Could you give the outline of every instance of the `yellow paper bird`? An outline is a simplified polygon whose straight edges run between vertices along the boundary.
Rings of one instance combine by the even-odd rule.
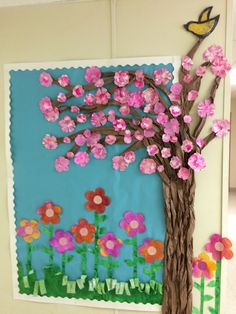
[[[200,15],[198,19],[198,21],[191,21],[184,25],[184,28],[188,31],[192,33],[196,36],[200,38],[204,38],[211,34],[214,30],[218,23],[220,16],[221,15],[218,15],[212,18],[210,18],[210,15],[213,7],[212,6],[203,10]]]

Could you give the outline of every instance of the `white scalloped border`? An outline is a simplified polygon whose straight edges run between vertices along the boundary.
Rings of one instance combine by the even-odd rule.
[[[124,302],[101,301],[85,299],[86,300],[81,299],[56,297],[34,296],[19,293],[17,274],[16,231],[14,205],[14,185],[13,162],[11,156],[10,133],[11,122],[10,103],[10,70],[19,71],[47,69],[55,69],[85,67],[95,65],[99,67],[104,66],[108,67],[111,66],[139,65],[164,64],[172,64],[174,68],[174,81],[177,81],[178,74],[178,70],[181,64],[180,57],[176,56],[168,57],[145,57],[133,58],[105,59],[91,60],[69,61],[53,62],[31,63],[5,64],[4,67],[4,93],[5,115],[6,149],[7,173],[8,208],[8,212],[10,228],[10,243],[11,259],[12,273],[13,295],[15,299],[29,301],[44,303],[52,303],[76,305],[82,306],[115,309],[121,310],[152,311],[152,312],[162,310],[160,305],[130,303]]]

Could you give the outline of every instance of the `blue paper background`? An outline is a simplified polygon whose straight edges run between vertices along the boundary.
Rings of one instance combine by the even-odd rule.
[[[119,228],[119,223],[125,211],[141,212],[145,215],[146,233],[137,235],[140,246],[144,239],[151,238],[164,241],[165,235],[165,222],[163,208],[163,200],[161,178],[157,175],[145,175],[139,172],[139,161],[147,155],[144,149],[137,151],[137,160],[125,172],[113,171],[111,159],[113,155],[118,155],[124,148],[119,145],[114,145],[108,148],[108,157],[104,160],[97,160],[91,157],[91,161],[84,169],[72,163],[70,171],[59,174],[54,170],[54,161],[59,155],[63,155],[68,149],[65,144],[55,151],[45,150],[41,143],[44,134],[52,134],[58,136],[63,136],[57,123],[50,123],[45,120],[39,109],[38,105],[41,98],[46,96],[55,97],[59,91],[64,91],[56,86],[46,88],[41,86],[38,81],[40,70],[26,71],[11,71],[11,136],[12,154],[14,166],[15,209],[16,223],[18,227],[21,219],[34,219],[41,221],[36,209],[49,200],[63,207],[60,224],[53,227],[68,230],[81,218],[88,219],[91,224],[93,220],[93,213],[85,210],[85,192],[100,187],[104,188],[107,196],[111,197],[111,205],[107,207],[108,220],[103,224],[109,231],[113,231],[122,241],[128,238],[124,230]],[[124,244],[119,255],[120,267],[114,271],[114,276],[119,280],[124,281],[132,277],[132,267],[127,266],[123,260],[132,257],[132,247]],[[84,68],[62,69],[48,70],[55,78],[65,73],[70,76],[72,84],[83,84]],[[32,266],[36,271],[39,279],[43,278],[43,267],[48,264],[48,255],[37,249],[33,254]],[[75,255],[74,260],[66,266],[66,271],[71,280],[76,279],[81,275],[80,265],[81,256],[73,252],[68,254]],[[18,236],[17,243],[18,260],[24,263],[26,259],[26,243]],[[141,67],[147,73],[152,74],[154,70],[164,65],[145,65]],[[35,246],[45,245],[48,237],[42,231],[40,240],[34,241]],[[88,275],[93,275],[93,255],[88,254]],[[143,273],[143,266],[139,265],[138,270],[140,281],[148,281],[149,277]],[[99,265],[99,274],[101,279],[106,278],[107,270]],[[124,67],[111,67],[102,69],[108,71],[120,69]],[[55,253],[55,260],[60,264],[61,258],[60,254]],[[141,66],[125,66],[126,69],[137,69]],[[162,271],[158,272],[158,280],[162,282]],[[164,66],[173,72],[173,66],[169,64]]]

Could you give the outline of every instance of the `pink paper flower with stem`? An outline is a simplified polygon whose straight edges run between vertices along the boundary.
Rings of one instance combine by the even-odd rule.
[[[107,232],[104,236],[99,238],[97,242],[97,243],[100,247],[100,254],[105,257],[109,255],[116,257],[119,255],[120,249],[122,247],[122,243],[121,239],[117,238],[113,232]]]
[[[139,213],[135,213],[131,211],[128,211],[124,213],[123,218],[120,222],[120,227],[125,230],[126,234],[130,237],[134,237],[139,233],[143,234],[146,230],[146,226],[142,223],[144,222],[144,218],[143,214]]]
[[[59,156],[55,161],[55,165],[54,163],[56,171],[60,173],[66,171],[70,170],[69,169],[69,163],[70,163],[68,159],[62,156]]]
[[[74,246],[73,240],[73,236],[70,232],[61,230],[56,230],[54,236],[50,241],[50,245],[56,249],[58,253],[64,253],[69,250],[74,250],[75,244]]]
[[[204,252],[197,257],[193,259],[192,268],[192,272],[194,277],[197,278],[204,277],[207,279],[211,279],[214,275],[216,268],[216,263],[210,259],[210,257]]]
[[[232,258],[233,257],[232,246],[232,242],[227,238],[215,233],[210,237],[210,241],[205,245],[205,250],[210,253],[212,253],[212,256],[215,261],[220,261],[224,258],[228,260]]]

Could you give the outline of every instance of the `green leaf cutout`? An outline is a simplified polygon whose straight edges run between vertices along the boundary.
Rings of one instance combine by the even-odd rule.
[[[102,215],[98,217],[99,222],[103,222],[107,219],[107,215]]]
[[[210,306],[211,307],[208,307],[210,313],[213,314],[217,314],[216,310],[214,309],[216,308],[214,308]]]
[[[112,264],[113,268],[119,268],[120,265],[118,261],[114,261]]]
[[[197,308],[193,306],[192,309],[192,313],[195,314],[200,314],[199,308],[198,310]]]
[[[41,226],[41,230],[49,235],[51,235],[51,233],[49,229],[45,226]]]
[[[133,244],[132,240],[128,239],[124,240],[124,243],[128,245],[132,245]]]
[[[214,288],[216,285],[216,281],[214,280],[212,281],[211,281],[207,284],[207,288],[208,287]]]
[[[152,271],[150,269],[146,268],[144,268],[144,273],[149,276],[153,275],[152,274]]]
[[[201,289],[201,287],[199,283],[195,282],[194,283],[194,287],[200,291]]]
[[[83,253],[83,249],[81,248],[76,248],[76,250],[75,251],[79,254]]]
[[[42,246],[41,245],[41,249],[44,253],[49,254],[50,254],[52,249],[50,248],[52,247]]]
[[[94,254],[95,254],[95,250],[96,252],[95,248],[88,248],[88,252]]]
[[[159,263],[153,263],[151,266],[152,270],[155,271],[156,271],[163,267],[163,263],[161,262]]]
[[[205,295],[204,297],[204,301],[209,301],[213,299],[213,296],[209,295]]]
[[[66,256],[65,259],[65,263],[68,263],[72,261],[74,257],[73,255],[68,255],[70,256]]]
[[[134,262],[132,260],[126,259],[125,262],[128,266],[134,266]]]
[[[35,245],[31,245],[31,250],[32,252],[36,250],[36,246]]]
[[[108,264],[106,260],[101,260],[100,259],[99,264],[106,268],[108,268]]]
[[[145,259],[142,257],[137,257],[138,262],[141,264],[145,264]]]
[[[100,227],[102,228],[99,228],[98,232],[100,235],[105,233],[106,232],[106,228],[104,227]]]

